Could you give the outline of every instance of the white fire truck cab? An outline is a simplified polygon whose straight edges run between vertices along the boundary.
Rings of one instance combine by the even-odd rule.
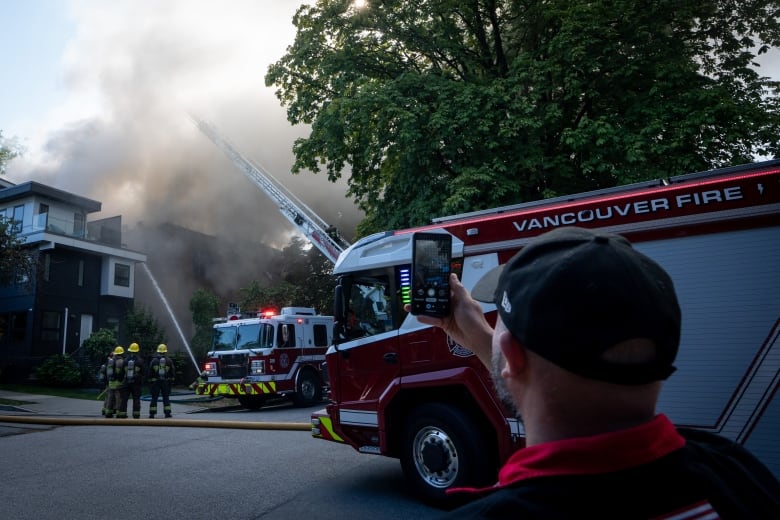
[[[360,452],[399,458],[407,480],[421,497],[435,504],[444,504],[449,487],[489,485],[496,481],[497,469],[515,450],[523,448],[524,431],[521,422],[507,412],[495,395],[489,373],[467,346],[456,344],[438,328],[424,325],[403,309],[409,301],[412,240],[415,231],[436,231],[452,234],[453,269],[469,290],[490,269],[505,262],[534,237],[555,227],[574,225],[622,234],[666,269],[674,280],[682,310],[682,337],[674,375],[664,384],[658,407],[677,425],[715,432],[742,443],[780,477],[780,344],[780,161],[770,161],[583,194],[433,220],[431,225],[365,237],[342,252],[333,270],[339,281],[335,293],[336,344],[326,352],[330,403],[312,416],[312,436],[349,445]],[[496,314],[493,304],[482,304],[488,319],[494,323]]]
[[[321,376],[326,350],[332,344],[334,317],[317,315],[313,308],[285,307],[280,313],[264,312],[257,317],[245,318],[238,312],[229,313],[230,318],[213,326],[214,333],[212,346],[203,365],[202,376],[205,380],[195,388],[198,395],[236,398],[244,408],[259,409],[271,398],[292,398],[297,406],[309,406],[322,401],[324,380]]]

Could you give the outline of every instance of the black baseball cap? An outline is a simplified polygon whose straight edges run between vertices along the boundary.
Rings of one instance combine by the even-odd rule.
[[[473,288],[472,297],[479,301],[495,304],[504,324],[523,346],[562,368],[587,378],[625,385],[639,385],[668,378],[675,370],[673,364],[680,343],[681,312],[672,281],[668,273],[650,258],[634,249],[629,241],[620,236],[576,227],[562,227],[536,237],[505,264],[488,272]],[[626,364],[607,361],[602,355],[605,350],[627,339],[650,339],[656,347],[654,358],[641,363]]]

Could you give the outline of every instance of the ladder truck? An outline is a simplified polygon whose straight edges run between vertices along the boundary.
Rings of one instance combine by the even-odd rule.
[[[317,214],[301,201],[268,172],[252,162],[243,155],[211,124],[190,114],[190,118],[197,128],[217,146],[234,164],[241,171],[278,205],[281,213],[286,218],[334,265],[339,255],[351,245],[343,238],[335,227],[327,224]]]
[[[214,343],[204,364],[200,382],[195,390],[198,395],[221,396],[238,399],[241,405],[250,409],[259,409],[269,397],[292,396],[297,405],[304,406],[319,402],[327,386],[324,364],[325,352],[332,343],[333,317],[316,315],[313,309],[292,307],[283,309],[281,315],[245,319],[238,313],[226,322],[214,324]],[[330,226],[269,173],[245,157],[210,123],[189,114],[191,121],[207,137],[257,186],[278,205],[282,215],[322,253],[334,265],[341,253],[350,246],[334,226]],[[292,343],[284,349],[283,333],[289,332]],[[224,341],[231,330],[236,336],[233,341]]]
[[[435,505],[452,506],[446,490],[453,487],[480,487],[492,485],[502,463],[524,445],[524,424],[497,398],[489,372],[467,345],[460,345],[440,329],[423,324],[403,307],[411,301],[411,267],[414,235],[417,231],[447,233],[452,236],[452,268],[469,291],[492,268],[506,262],[535,236],[554,228],[573,225],[621,234],[664,267],[674,280],[684,319],[675,373],[664,385],[658,408],[679,426],[718,433],[744,445],[780,477],[780,303],[780,161],[771,161],[644,182],[605,190],[433,219],[426,226],[388,231],[361,238],[341,255],[332,272],[339,280],[334,292],[335,343],[326,353],[329,389],[327,406],[311,415],[313,437],[350,446],[358,452],[398,458],[409,485],[421,498]],[[482,304],[487,320],[494,322],[497,314],[494,304]],[[357,319],[344,319],[354,310]]]

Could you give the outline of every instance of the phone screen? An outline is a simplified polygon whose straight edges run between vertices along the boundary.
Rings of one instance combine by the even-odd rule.
[[[414,234],[413,241],[412,284],[412,298],[411,313],[416,315],[421,314],[440,317],[448,315],[450,311],[450,293],[449,280],[451,269],[452,243],[452,236],[445,233],[427,233],[419,232]]]

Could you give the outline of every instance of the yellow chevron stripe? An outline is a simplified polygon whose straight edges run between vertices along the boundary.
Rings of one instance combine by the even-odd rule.
[[[320,416],[318,418],[320,422],[320,429],[327,431],[328,435],[323,435],[322,433],[314,436],[317,437],[329,438],[335,441],[340,442],[345,442],[333,429],[332,420],[327,416]]]
[[[276,393],[277,389],[276,386],[276,382],[263,382],[249,383],[242,385],[243,393],[250,395],[254,395],[269,394]]]
[[[277,386],[275,381],[269,382],[245,383],[204,383],[197,386],[196,391],[196,395],[223,395],[227,396],[272,394],[277,392]]]

